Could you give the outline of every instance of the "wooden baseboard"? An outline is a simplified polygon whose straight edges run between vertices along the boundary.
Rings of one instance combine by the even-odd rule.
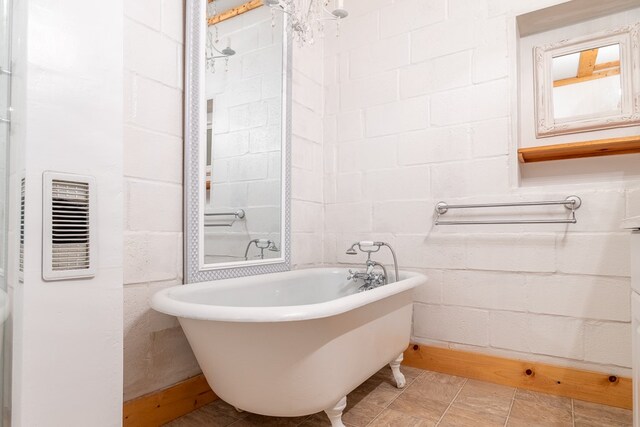
[[[632,409],[632,379],[565,367],[556,366],[534,362],[517,360],[458,350],[411,344],[404,354],[403,365],[459,376],[515,387],[628,409]]]
[[[125,402],[123,409],[123,427],[158,427],[212,402],[218,398],[210,388],[203,374],[201,374],[161,390]]]

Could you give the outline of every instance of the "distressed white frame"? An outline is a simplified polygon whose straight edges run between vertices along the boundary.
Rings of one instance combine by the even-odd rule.
[[[282,127],[281,188],[281,257],[271,259],[212,264],[204,264],[204,242],[205,172],[203,151],[206,147],[206,129],[205,64],[204,51],[207,27],[205,20],[207,0],[186,0],[185,43],[185,116],[184,135],[185,141],[184,164],[184,283],[192,283],[290,270],[291,246],[290,209],[291,181],[290,177],[291,161],[291,66],[292,62],[291,35],[288,29],[288,17],[284,13],[283,38]]]
[[[534,48],[534,76],[536,137],[548,137],[557,135],[636,125],[640,122],[640,47],[639,36],[640,24],[634,24],[582,37],[557,42]],[[555,119],[553,108],[553,87],[552,58],[614,44],[620,44],[621,106],[621,112],[614,114],[597,114],[572,118]]]

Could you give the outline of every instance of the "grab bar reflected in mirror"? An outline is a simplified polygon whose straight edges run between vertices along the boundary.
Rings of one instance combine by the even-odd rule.
[[[222,212],[218,213],[208,212],[204,214],[205,217],[214,216],[233,216],[239,219],[243,219],[247,216],[246,215],[245,211],[242,209],[238,209],[237,211],[233,212]]]
[[[234,212],[208,212],[204,214],[205,219],[208,217],[233,216],[234,218],[231,222],[227,223],[211,223],[207,224],[205,221],[204,227],[231,227],[235,221],[235,220],[240,219],[246,219],[246,213],[243,209],[239,209]]]

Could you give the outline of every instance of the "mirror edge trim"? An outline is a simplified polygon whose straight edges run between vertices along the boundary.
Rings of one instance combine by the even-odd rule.
[[[282,245],[284,256],[273,262],[248,263],[241,267],[213,267],[205,269],[200,268],[200,235],[198,218],[200,209],[199,190],[199,169],[200,125],[202,118],[199,105],[201,84],[205,79],[205,70],[204,61],[199,53],[203,51],[206,28],[204,17],[206,13],[206,3],[201,0],[187,0],[185,14],[184,103],[184,128],[183,215],[183,283],[187,284],[286,271],[291,270],[291,155],[292,127],[291,123],[292,105],[292,36],[288,28],[288,16],[284,16],[283,71],[283,121],[282,180],[284,187],[282,205],[283,233],[284,241]]]

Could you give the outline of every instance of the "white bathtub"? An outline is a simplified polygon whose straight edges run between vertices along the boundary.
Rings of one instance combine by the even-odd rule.
[[[172,287],[154,294],[151,305],[155,310],[177,316],[207,380],[216,394],[225,401],[240,409],[259,414],[273,416],[300,416],[327,410],[330,417],[332,408],[342,411],[345,396],[386,364],[395,361],[409,345],[412,310],[411,289],[425,282],[426,276],[411,272],[400,272],[400,281],[364,292],[357,292],[358,284],[347,280],[347,270],[322,268],[302,270]],[[334,409],[333,426],[342,425]]]

